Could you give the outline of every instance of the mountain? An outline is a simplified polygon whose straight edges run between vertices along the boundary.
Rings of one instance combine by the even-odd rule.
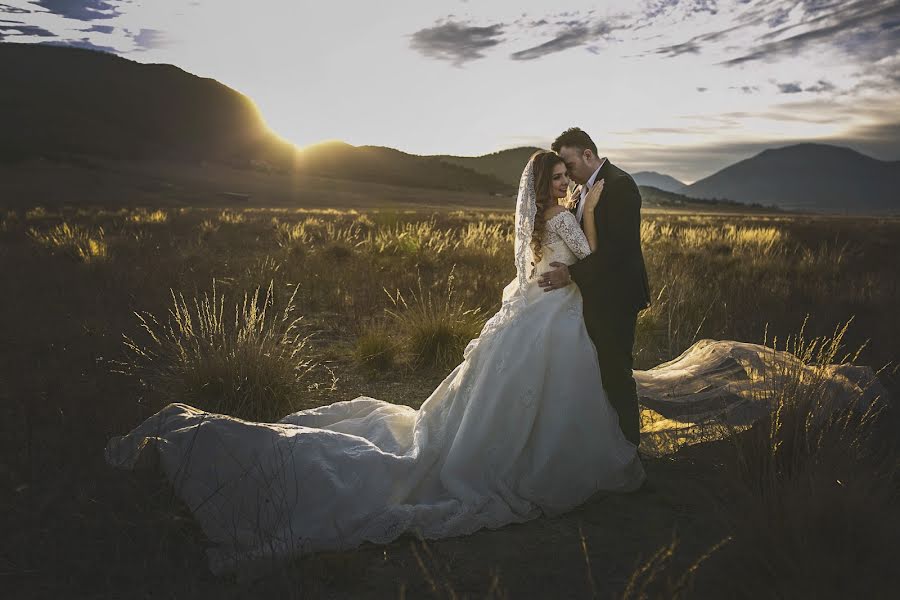
[[[639,186],[644,186],[651,187],[670,192],[679,193],[685,188],[686,184],[670,176],[651,171],[643,171],[641,172],[633,173],[632,177]]]
[[[197,77],[171,65],[141,64],[111,54],[83,49],[35,44],[2,43],[0,47],[0,109],[4,122],[0,135],[0,160],[9,161],[40,157],[55,158],[71,155],[83,155],[127,159],[210,160],[234,162],[284,158],[291,148],[268,130],[251,100],[215,80]]]
[[[516,188],[487,173],[483,173],[434,157],[412,155],[390,148],[374,146],[363,146],[357,147],[341,142],[327,142],[309,147],[298,152],[293,167],[308,174],[325,177],[382,183],[393,185],[466,191],[477,191],[495,194],[510,192]]]
[[[684,188],[680,193],[697,198],[725,198],[746,203],[756,203],[794,210],[866,212],[873,211],[894,211],[900,208],[900,162],[881,161],[846,148],[828,145],[806,143],[780,148],[766,150],[751,158],[739,162]]]
[[[331,143],[321,144],[302,150],[273,134],[249,98],[212,79],[198,77],[171,65],[143,64],[106,53],[76,48],[45,45],[0,43],[0,114],[4,120],[0,132],[0,164],[39,159],[67,162],[82,161],[86,158],[185,163],[213,162],[236,167],[280,173],[301,173],[319,177],[402,186],[486,193],[505,193],[516,188],[493,176],[432,157],[416,156],[388,148]]]
[[[534,147],[518,147],[476,157],[465,157],[444,155],[432,157],[447,163],[463,167],[484,175],[490,176],[511,186],[517,188],[525,164],[533,154],[542,149]]]
[[[171,65],[143,64],[103,52],[51,45],[0,43],[0,155],[1,179],[15,178],[15,193],[37,197],[43,176],[64,181],[60,167],[71,167],[73,179],[80,182],[82,198],[95,190],[113,198],[126,177],[115,178],[111,172],[138,173],[157,182],[146,182],[147,189],[166,189],[166,179],[175,169],[193,168],[199,181],[206,163],[246,172],[248,178],[282,177],[287,181],[319,181],[323,190],[346,181],[391,187],[390,194],[427,199],[428,194],[408,190],[423,189],[465,193],[471,206],[474,197],[507,197],[515,192],[523,165],[538,148],[521,147],[476,157],[418,156],[387,148],[372,146],[357,147],[337,142],[319,144],[302,150],[270,131],[251,99],[212,79],[198,77]],[[897,211],[900,182],[900,162],[883,162],[846,148],[817,144],[803,144],[765,151],[688,186],[678,187],[678,181],[656,173],[636,173],[637,183],[693,198],[726,200],[791,209],[830,211]],[[365,186],[353,185],[354,194],[365,195]],[[57,186],[56,197],[62,199],[63,190]],[[662,199],[677,204],[682,200]]]

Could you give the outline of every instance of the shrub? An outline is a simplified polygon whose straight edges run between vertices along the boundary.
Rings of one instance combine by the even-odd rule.
[[[384,328],[373,328],[362,333],[357,340],[354,350],[354,358],[358,364],[372,374],[382,374],[396,368],[397,346]]]
[[[399,291],[392,298],[395,309],[387,311],[397,322],[404,337],[415,368],[449,368],[459,364],[468,341],[478,336],[485,321],[482,309],[466,309],[453,298],[453,273],[451,272],[445,293],[439,297],[432,292],[423,290],[420,277],[418,281],[418,290],[411,293],[411,301],[407,302]]]
[[[108,258],[108,249],[103,228],[98,228],[93,231],[83,227],[64,222],[47,231],[41,231],[34,228],[29,228],[29,235],[38,243],[54,251],[60,251],[81,261],[87,263],[102,261]]]
[[[136,224],[163,224],[168,222],[169,216],[167,212],[163,210],[147,211],[149,210],[138,208],[127,217],[129,221]]]
[[[275,307],[274,281],[261,297],[259,287],[252,293],[244,293],[242,303],[235,303],[233,320],[226,315],[224,295],[220,295],[213,280],[212,293],[186,300],[183,295],[171,291],[172,304],[165,324],[150,313],[136,314],[149,339],[145,346],[126,335],[125,344],[129,360],[120,364],[124,372],[138,376],[146,384],[165,395],[169,401],[185,402],[211,411],[259,421],[275,420],[297,409],[305,386],[305,378],[314,366],[307,349],[308,336],[301,334],[301,317],[294,317],[296,288],[279,312]]]

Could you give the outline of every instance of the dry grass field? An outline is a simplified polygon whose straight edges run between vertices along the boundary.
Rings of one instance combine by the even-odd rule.
[[[291,411],[366,395],[417,407],[459,358],[466,343],[499,306],[502,287],[512,279],[512,216],[509,212],[260,208],[18,208],[0,212],[0,259],[4,284],[0,300],[0,401],[2,412],[0,509],[5,517],[0,582],[5,597],[545,597],[891,597],[900,581],[894,562],[900,547],[897,474],[897,410],[884,401],[875,414],[842,413],[823,420],[807,418],[816,405],[807,388],[782,391],[780,416],[729,439],[686,448],[672,456],[646,458],[650,487],[633,495],[596,497],[569,515],[425,544],[406,536],[392,544],[303,558],[259,580],[216,579],[206,570],[203,536],[158,474],[115,472],[104,464],[102,451],[109,436],[125,432],[172,400],[252,419],[276,419]],[[702,337],[787,344],[812,362],[838,360],[848,355],[876,369],[896,399],[900,292],[900,219],[646,211],[642,234],[655,302],[640,318],[635,349],[637,368],[647,368],[676,356]],[[836,346],[826,344],[849,321]]]

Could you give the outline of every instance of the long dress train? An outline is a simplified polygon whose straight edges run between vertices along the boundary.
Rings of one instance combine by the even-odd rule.
[[[213,572],[315,551],[352,548],[366,541],[385,544],[407,531],[427,539],[454,536],[568,511],[599,491],[631,491],[640,486],[645,476],[635,446],[626,440],[604,392],[595,349],[584,326],[581,293],[575,285],[545,293],[531,276],[523,290],[515,280],[505,289],[503,306],[464,351],[464,360],[435,389],[419,410],[365,397],[290,414],[276,423],[256,423],[205,412],[183,404],[171,404],[125,436],[110,440],[105,455],[110,464],[130,469],[154,454],[169,480],[216,547],[208,552]],[[547,222],[542,258],[533,273],[543,272],[553,260],[570,264],[591,251],[573,215],[565,211]]]

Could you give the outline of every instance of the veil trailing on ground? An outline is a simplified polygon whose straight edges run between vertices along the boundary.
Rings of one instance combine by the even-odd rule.
[[[818,425],[814,421],[827,419],[836,409],[853,408],[862,413],[875,408],[877,399],[887,400],[888,394],[871,367],[842,364],[808,364],[792,353],[763,345],[726,340],[703,339],[695,343],[676,358],[648,370],[634,370],[642,414],[641,441],[642,452],[653,455],[671,454],[683,446],[724,438],[733,432],[748,428],[771,413],[780,411],[784,407],[801,403],[808,425]]]

